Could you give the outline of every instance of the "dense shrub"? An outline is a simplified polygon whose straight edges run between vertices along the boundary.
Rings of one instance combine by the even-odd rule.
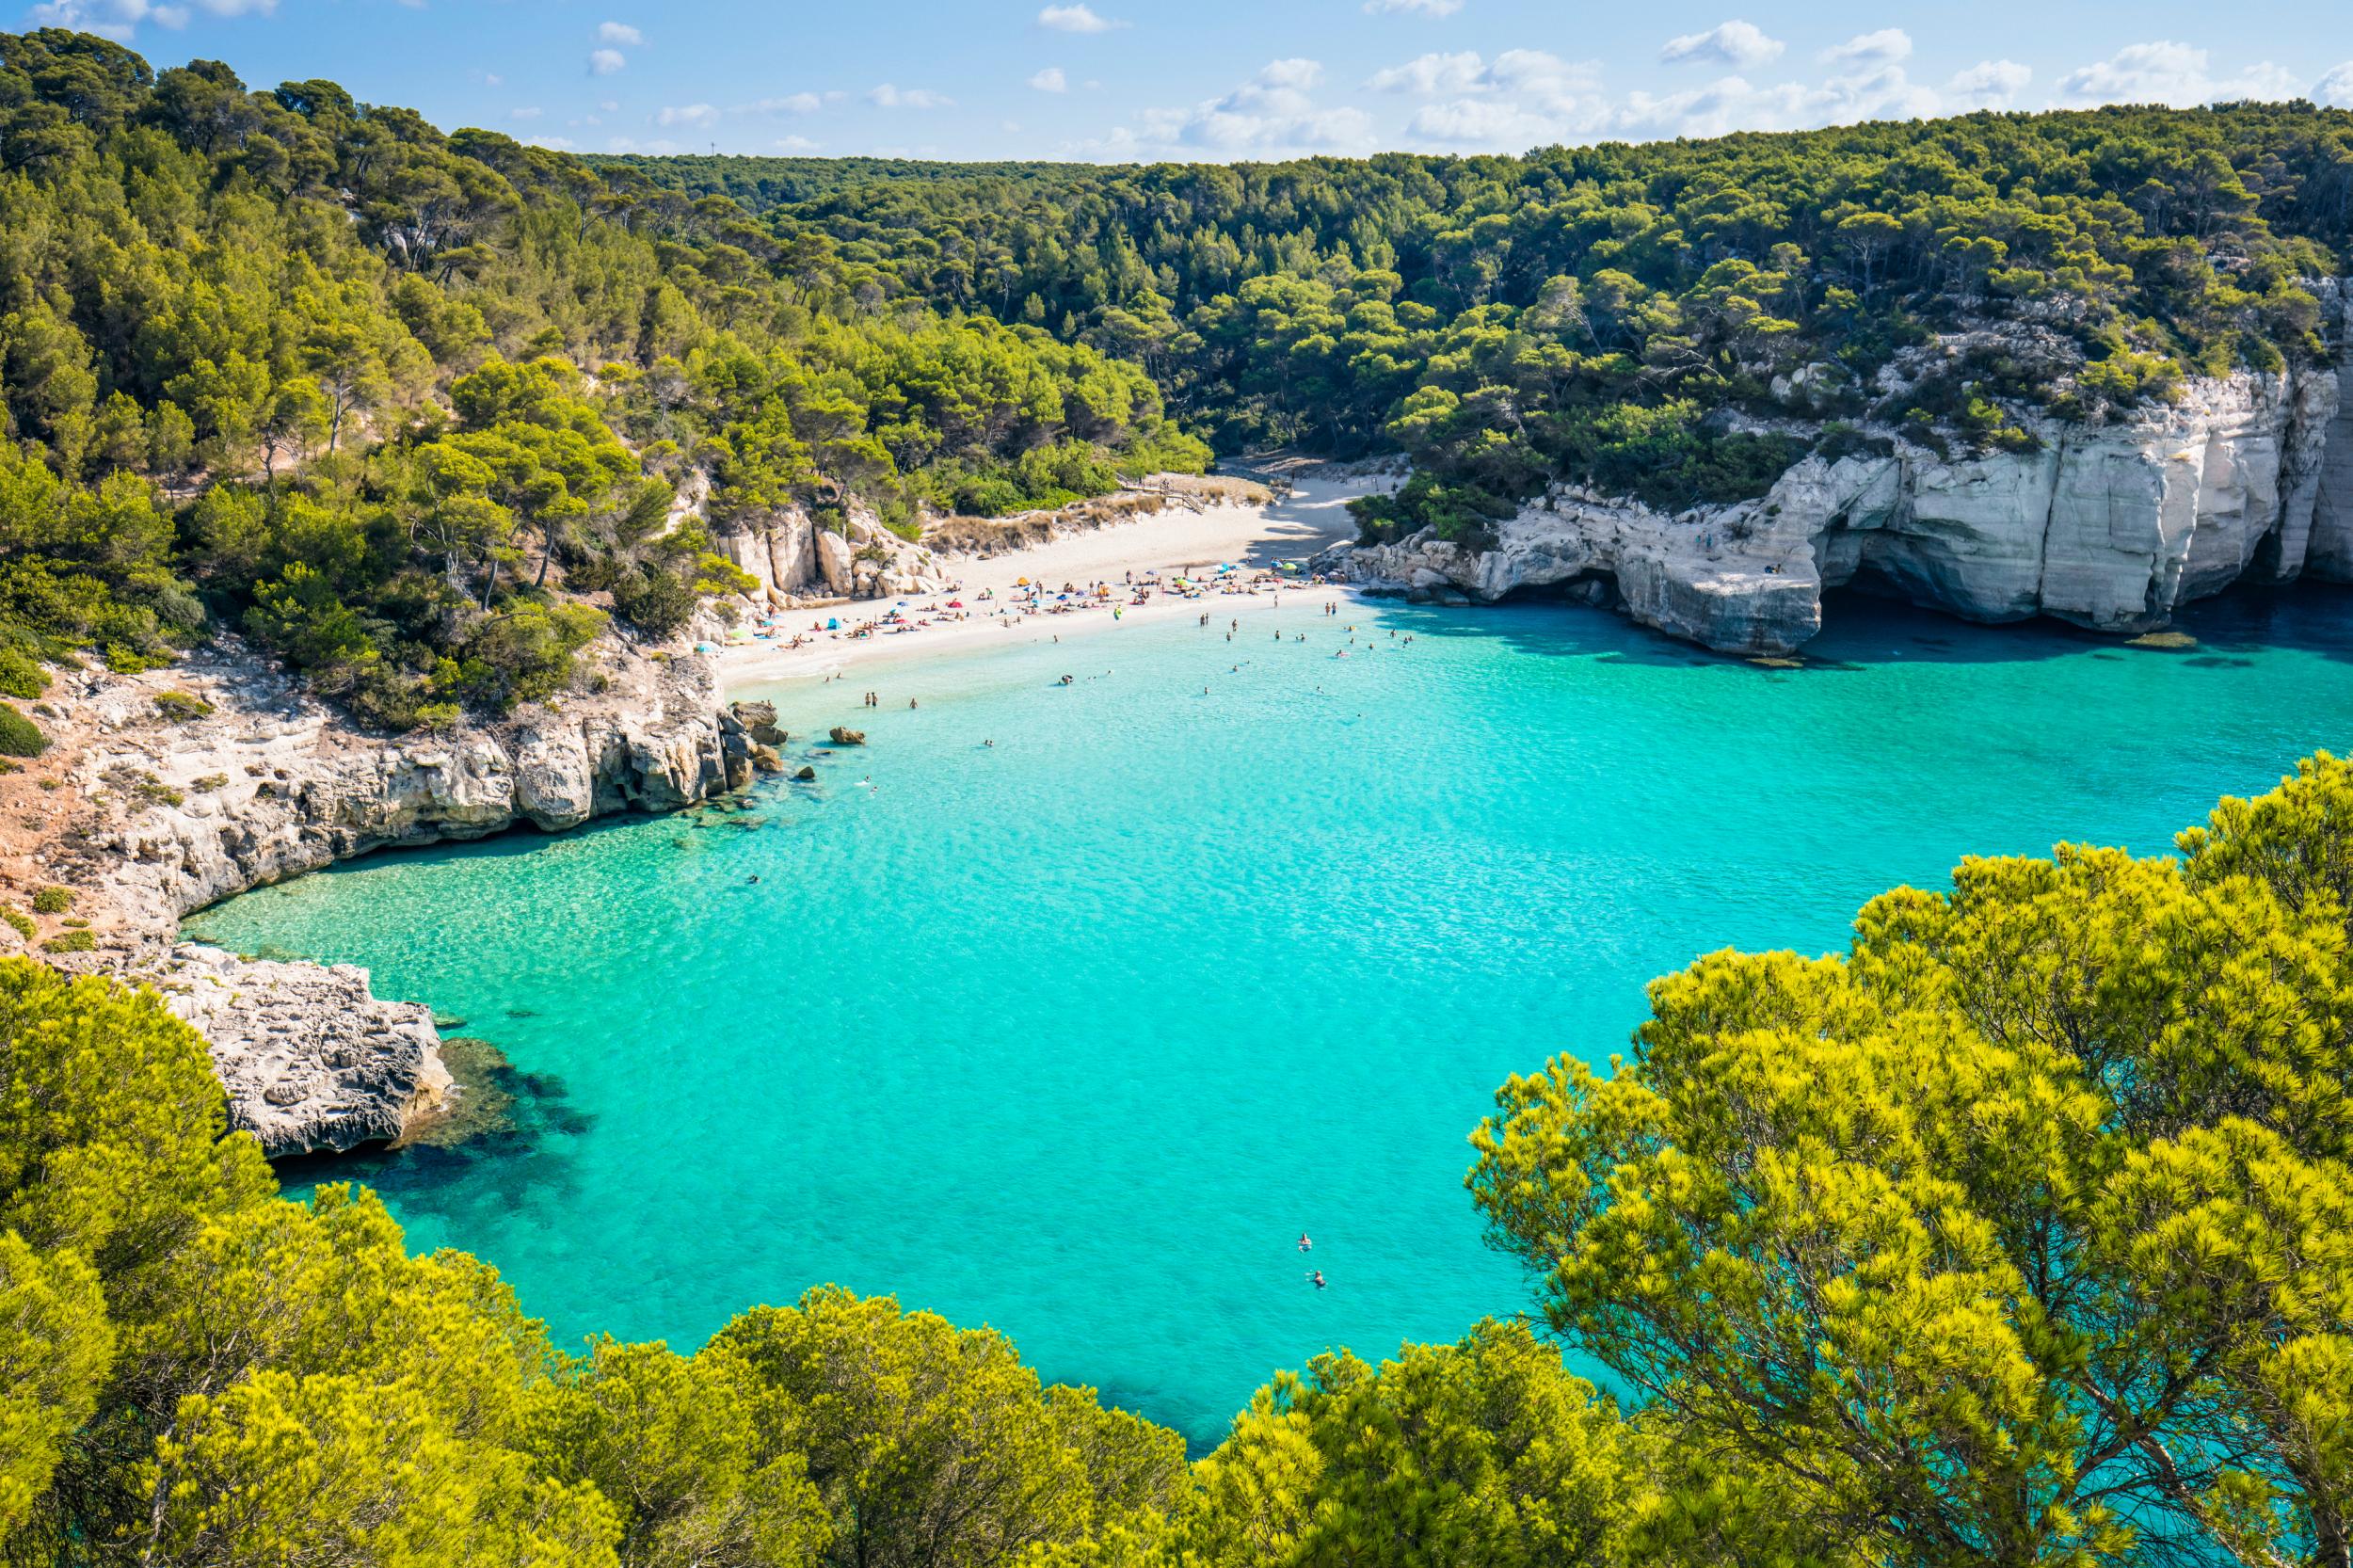
[[[48,740],[37,727],[12,705],[0,701],[0,756],[22,758],[39,757],[48,748]]]

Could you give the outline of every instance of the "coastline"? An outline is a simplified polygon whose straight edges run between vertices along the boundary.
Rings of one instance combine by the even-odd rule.
[[[482,839],[525,824],[551,833],[602,815],[673,809],[728,792],[751,780],[754,750],[727,708],[748,689],[832,677],[853,666],[905,666],[1205,614],[1219,620],[1319,609],[1347,589],[1282,580],[1275,568],[1355,534],[1345,502],[1387,479],[1300,463],[1280,496],[1072,529],[997,554],[947,557],[967,605],[1007,604],[1018,581],[1125,584],[1151,573],[1263,584],[1258,592],[1210,588],[1192,600],[1165,591],[1134,607],[1126,592],[1061,612],[945,619],[953,590],[906,600],[906,618],[931,620],[923,630],[663,657],[613,638],[597,645],[595,695],[570,694],[509,718],[388,739],[364,733],[266,656],[227,633],[167,669],[129,677],[93,670],[56,683],[57,747],[0,790],[46,828],[7,856],[13,886],[70,883],[88,950],[57,967],[150,980],[206,1035],[232,1102],[232,1123],[255,1131],[272,1156],[396,1140],[446,1106],[452,1086],[428,1007],[376,997],[363,969],[236,959],[185,939],[182,920],[231,896],[382,849]],[[899,601],[862,600],[815,614],[854,626],[897,609]],[[203,716],[177,723],[158,713],[159,695],[192,696]]]
[[[1287,474],[1288,491],[1263,503],[1224,503],[1196,513],[1174,510],[1064,533],[1043,542],[988,555],[943,556],[953,587],[933,594],[777,614],[777,636],[807,638],[798,648],[783,640],[718,648],[709,654],[724,697],[876,664],[904,665],[1052,641],[1101,635],[1130,624],[1152,625],[1207,614],[1213,622],[1320,605],[1352,596],[1344,584],[1285,580],[1279,564],[1305,560],[1357,534],[1346,503],[1393,480],[1305,464]],[[1069,609],[1017,613],[1009,607],[1024,581],[1046,585],[1049,605],[1066,584],[1082,591],[1097,582],[1112,586],[1112,596]],[[1129,585],[1153,574],[1165,582],[1181,575],[1207,585],[1197,598],[1156,590],[1144,605],[1130,603]],[[853,629],[895,611],[915,630],[853,634]]]

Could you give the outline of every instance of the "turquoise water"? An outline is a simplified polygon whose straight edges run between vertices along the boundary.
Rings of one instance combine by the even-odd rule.
[[[2259,792],[2314,746],[2344,747],[2353,709],[2353,597],[2234,598],[2191,616],[2195,652],[2148,652],[2035,626],[1990,632],[1852,601],[1835,606],[1817,667],[1782,673],[1706,657],[1601,614],[1560,607],[1280,613],[1306,643],[1163,623],[924,669],[881,667],[780,697],[789,728],[862,723],[870,747],[818,761],[819,785],[767,784],[754,811],[631,822],[568,836],[380,857],[240,899],[192,922],[216,941],[372,966],[380,993],[428,1000],[512,1059],[521,1099],[514,1130],[456,1150],[417,1149],[290,1169],[293,1182],[358,1176],[382,1190],[418,1246],[460,1245],[493,1260],[553,1330],[697,1343],[738,1310],[827,1280],[1010,1332],[1033,1364],[1210,1442],[1269,1372],[1341,1343],[1376,1356],[1525,1303],[1516,1269],[1485,1248],[1462,1182],[1468,1133],[1502,1078],[1564,1049],[1598,1062],[1625,1046],[1647,979],[1719,946],[1837,948],[1860,902],[1897,881],[1938,883],[1958,856],[2093,839],[2158,853],[2221,792]]]

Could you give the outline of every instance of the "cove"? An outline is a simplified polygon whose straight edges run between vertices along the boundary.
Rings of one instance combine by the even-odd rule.
[[[1957,858],[2092,840],[2159,854],[2222,792],[2260,792],[2313,748],[2342,749],[2353,703],[2353,595],[2231,596],[2181,617],[2196,649],[2146,650],[2041,625],[1983,630],[1857,600],[1835,604],[1807,668],[1771,671],[1695,652],[1604,615],[1542,604],[1458,612],[1369,604],[1212,626],[1146,625],[944,663],[884,663],[773,695],[817,784],[765,783],[751,807],[377,858],[242,897],[190,921],[221,945],[370,966],[379,994],[425,1000],[512,1062],[513,1127],[472,1143],[289,1165],[288,1185],[360,1179],[382,1191],[416,1247],[461,1246],[493,1262],[562,1341],[593,1332],[695,1346],[739,1309],[828,1281],[1007,1332],[1048,1379],[1082,1383],[1207,1446],[1271,1371],[1342,1344],[1372,1358],[1526,1304],[1517,1270],[1486,1248],[1462,1182],[1469,1132],[1502,1079],[1564,1050],[1599,1064],[1625,1048],[1649,979],[1721,946],[1835,950],[1860,903],[1900,881],[1940,887]],[[800,737],[843,722],[868,730],[868,747],[813,758]]]

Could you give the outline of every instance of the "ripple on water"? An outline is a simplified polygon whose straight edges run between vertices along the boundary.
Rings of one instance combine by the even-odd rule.
[[[1503,1077],[1565,1050],[1598,1063],[1625,1047],[1646,980],[1719,946],[1837,948],[1860,902],[1900,880],[1935,882],[1964,853],[2038,852],[2061,838],[2160,851],[2221,792],[2258,792],[2315,746],[2344,746],[2353,693],[2345,594],[2233,599],[2188,617],[2196,653],[2130,648],[2041,626],[1985,631],[1847,602],[1802,671],[1705,659],[1603,615],[1551,606],[1451,613],[1386,606],[1296,617],[1306,643],[1227,644],[1216,630],[1141,625],[1085,640],[776,694],[794,735],[856,717],[872,743],[855,754],[792,744],[819,781],[763,783],[753,808],[376,858],[232,902],[197,922],[216,940],[371,966],[380,992],[441,1007],[504,1052],[511,1125],[472,1142],[289,1166],[288,1182],[359,1178],[379,1187],[420,1247],[457,1244],[493,1260],[553,1330],[699,1342],[738,1309],[830,1281],[1009,1331],[1048,1377],[1086,1383],[1208,1443],[1270,1371],[1342,1343],[1373,1356],[1526,1303],[1516,1269],[1485,1248],[1463,1187],[1467,1134]],[[1333,1288],[1314,1291],[1293,1243],[1304,1229]]]

